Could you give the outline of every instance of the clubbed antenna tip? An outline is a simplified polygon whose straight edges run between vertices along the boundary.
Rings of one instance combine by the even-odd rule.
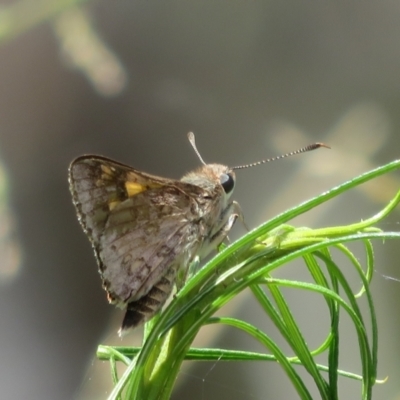
[[[242,169],[251,167],[267,163],[273,161],[292,156],[298,154],[318,149],[318,148],[323,147],[330,149],[330,146],[320,142],[319,142],[312,144],[291,152],[282,155],[267,159],[248,164],[236,166],[231,168],[233,170]]]

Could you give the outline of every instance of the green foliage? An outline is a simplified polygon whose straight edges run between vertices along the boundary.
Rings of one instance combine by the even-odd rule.
[[[376,382],[378,331],[373,301],[369,287],[375,269],[371,239],[398,239],[400,234],[396,232],[383,232],[373,226],[394,209],[400,200],[400,191],[385,208],[376,215],[366,220],[348,225],[321,229],[294,228],[285,224],[291,219],[369,180],[373,179],[400,167],[400,161],[396,161],[360,176],[281,214],[250,232],[220,252],[191,278],[164,311],[146,325],[142,348],[130,348],[99,346],[97,355],[101,359],[109,359],[115,386],[108,399],[169,399],[178,373],[183,360],[254,360],[277,361],[286,374],[301,399],[312,399],[306,384],[300,377],[295,366],[301,364],[314,381],[322,399],[338,399],[338,375],[361,381],[361,399],[371,399],[373,386]],[[282,286],[311,291],[321,295],[321,300],[326,302],[330,317],[329,333],[323,343],[316,349],[310,350],[281,290]],[[247,322],[232,318],[214,318],[214,313],[245,288],[250,289],[266,314],[272,321],[294,353],[294,357],[288,357],[278,345],[264,332]],[[265,348],[265,354],[227,349],[196,349],[190,347],[196,335],[203,325],[216,323],[229,325],[250,335]],[[361,375],[339,370],[339,324],[341,313],[347,313],[353,323],[358,338],[360,359],[362,368]],[[302,258],[314,282],[309,283],[273,278],[273,271],[298,258]],[[336,249],[348,259],[363,283],[361,292],[354,295],[344,274],[332,255],[331,249]],[[364,246],[366,262],[364,268],[346,245],[351,242],[361,242]],[[367,316],[362,315],[358,305],[358,298],[366,295],[369,310]],[[315,363],[315,355],[328,352],[328,366],[323,366]],[[115,365],[116,360],[125,363],[128,367],[118,380]]]

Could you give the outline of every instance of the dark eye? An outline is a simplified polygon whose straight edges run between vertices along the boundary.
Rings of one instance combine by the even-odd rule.
[[[230,174],[229,173],[227,174],[221,174],[220,178],[220,182],[223,187],[226,194],[229,194],[233,190],[235,183],[234,177]]]

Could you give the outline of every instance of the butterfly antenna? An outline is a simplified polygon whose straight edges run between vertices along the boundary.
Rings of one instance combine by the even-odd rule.
[[[193,132],[189,132],[188,135],[188,137],[189,141],[198,157],[203,164],[206,165],[206,164],[200,154],[196,146],[195,141],[195,136]]]
[[[330,148],[329,146],[323,143],[318,142],[299,149],[282,155],[267,159],[248,164],[236,166],[231,168],[233,170],[242,169],[260,165],[263,164],[273,161],[292,156],[298,154],[310,151],[317,149],[321,147]]]

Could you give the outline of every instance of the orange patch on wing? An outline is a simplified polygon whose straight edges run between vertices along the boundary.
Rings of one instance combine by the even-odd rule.
[[[129,197],[135,196],[136,195],[148,189],[148,186],[135,182],[126,182],[125,184],[125,188]]]
[[[161,187],[163,185],[161,185],[151,182],[144,184],[138,182],[128,181],[125,184],[125,188],[128,195],[128,197],[132,197],[142,192],[146,191],[150,189]]]

